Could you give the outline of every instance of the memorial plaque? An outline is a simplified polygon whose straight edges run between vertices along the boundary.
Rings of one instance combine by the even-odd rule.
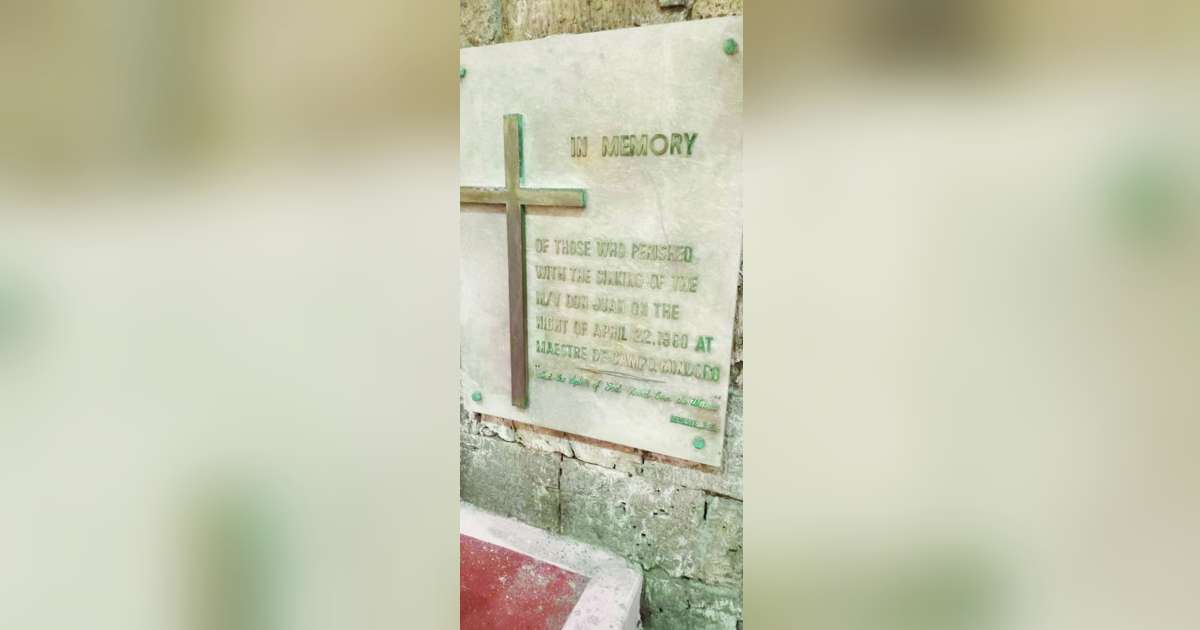
[[[461,50],[460,84],[461,358],[464,401],[471,410],[720,467],[741,247],[742,19],[734,17],[542,39]]]

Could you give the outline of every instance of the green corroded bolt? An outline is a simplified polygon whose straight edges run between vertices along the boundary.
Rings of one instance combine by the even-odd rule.
[[[738,43],[734,39],[730,38],[725,40],[723,47],[724,51],[727,55],[732,55],[736,53],[738,49]]]
[[[465,67],[460,66],[459,75],[460,78],[464,78],[466,75],[467,71]]]
[[[482,394],[480,391],[476,391],[471,394],[472,401],[478,402],[482,400]]]
[[[697,437],[693,440],[692,444],[695,448],[699,450],[704,448],[706,444],[705,439],[701,437]]]

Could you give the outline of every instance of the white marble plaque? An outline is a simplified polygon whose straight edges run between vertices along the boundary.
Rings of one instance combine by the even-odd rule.
[[[586,189],[584,209],[527,207],[525,218],[528,406],[516,407],[511,400],[508,267],[505,206],[463,203],[461,207],[461,355],[463,395],[467,409],[720,467],[721,463],[741,244],[742,18],[723,18],[465,49],[461,51],[460,184],[464,187],[505,187],[504,115],[523,116],[523,187]]]

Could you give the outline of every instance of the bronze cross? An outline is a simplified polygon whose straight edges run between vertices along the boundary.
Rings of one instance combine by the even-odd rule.
[[[523,118],[521,114],[506,114],[504,118],[505,188],[460,187],[460,203],[504,205],[507,216],[507,234],[511,391],[513,405],[522,409],[528,406],[527,325],[526,309],[524,216],[526,206],[544,206],[582,208],[586,206],[586,191],[582,189],[545,189],[523,188],[524,174],[523,145]]]

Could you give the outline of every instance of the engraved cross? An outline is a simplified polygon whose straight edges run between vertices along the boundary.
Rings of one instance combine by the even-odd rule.
[[[511,384],[512,405],[524,409],[528,404],[528,364],[525,271],[525,250],[524,217],[526,206],[537,206],[581,208],[586,207],[586,191],[582,189],[562,189],[524,188],[523,129],[523,118],[521,114],[506,114],[504,118],[505,188],[475,187],[460,187],[460,203],[504,205],[507,218],[507,241]]]

